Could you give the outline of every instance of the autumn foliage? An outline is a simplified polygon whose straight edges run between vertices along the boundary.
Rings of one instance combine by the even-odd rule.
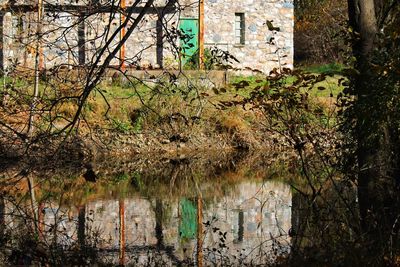
[[[295,6],[295,26],[294,30],[295,52],[295,62],[302,63],[314,64],[336,62],[343,62],[345,57],[349,54],[350,50],[343,37],[343,33],[346,32],[347,18],[347,2],[344,0],[326,0],[322,1],[304,0],[298,0]]]

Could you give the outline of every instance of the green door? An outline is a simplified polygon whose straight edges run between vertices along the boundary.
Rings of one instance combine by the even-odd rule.
[[[180,40],[181,54],[181,58],[182,66],[195,67],[197,66],[198,60],[198,19],[192,18],[181,18],[179,28],[182,34]]]

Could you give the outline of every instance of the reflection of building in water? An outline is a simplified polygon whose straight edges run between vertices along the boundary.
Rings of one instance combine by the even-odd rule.
[[[198,231],[199,198],[190,198],[171,201],[164,199],[149,199],[137,197],[121,200],[98,200],[91,202],[69,214],[66,208],[58,209],[54,206],[46,205],[44,219],[46,235],[50,238],[52,225],[57,222],[59,231],[65,229],[64,234],[59,234],[58,242],[66,245],[76,241],[81,244],[91,244],[96,233],[100,234],[98,246],[104,250],[104,256],[114,263],[127,263],[133,261],[145,264],[149,259],[149,255],[155,256],[158,252],[159,259],[170,265],[188,258],[192,261],[196,261],[196,250]],[[237,186],[237,190],[221,198],[215,199],[203,199],[200,206],[203,215],[202,219],[203,223],[201,236],[204,240],[203,247],[203,255],[205,264],[218,259],[218,251],[222,252],[225,256],[230,255],[243,258],[247,261],[253,259],[264,261],[270,259],[273,246],[277,246],[277,240],[281,245],[283,250],[288,250],[290,241],[287,233],[291,225],[291,192],[289,186],[278,182],[265,182],[263,185],[249,182],[245,182]]]
[[[271,182],[267,182],[262,186],[252,183],[242,183],[237,195],[233,198],[229,196],[224,197],[224,199],[209,207],[205,213],[205,219],[215,217],[217,220],[216,224],[223,232],[227,232],[226,244],[228,245],[230,253],[236,254],[237,250],[248,260],[253,259],[258,259],[263,262],[271,259],[271,249],[279,243],[283,245],[282,249],[287,251],[289,246],[289,238],[287,233],[291,225],[291,194],[289,186],[281,183]],[[217,247],[219,242],[220,235],[218,231],[212,235],[208,235],[205,242],[209,247]]]

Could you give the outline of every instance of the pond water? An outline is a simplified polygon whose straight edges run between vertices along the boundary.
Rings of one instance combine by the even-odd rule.
[[[260,164],[242,164],[236,159],[231,158],[211,163],[210,159],[198,163],[191,161],[166,160],[148,165],[140,170],[118,170],[114,173],[107,171],[108,167],[97,167],[98,171],[85,168],[74,175],[67,173],[48,173],[42,177],[35,175],[26,175],[15,181],[3,196],[1,208],[3,227],[3,259],[14,264],[36,264],[42,262],[88,265],[95,264],[147,266],[166,266],[189,265],[203,266],[233,264],[272,264],[289,256],[291,244],[290,232],[292,220],[292,188],[284,182],[272,179],[266,179],[268,170]],[[88,173],[94,174],[95,181],[88,181]]]

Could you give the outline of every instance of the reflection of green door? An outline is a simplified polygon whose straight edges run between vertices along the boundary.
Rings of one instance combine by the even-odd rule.
[[[197,229],[197,209],[193,202],[187,199],[184,198],[180,200],[181,219],[179,227],[180,237],[183,239],[194,239],[196,235]]]
[[[179,28],[182,34],[181,39],[180,37],[181,57],[182,65],[184,65],[190,61],[193,65],[197,65],[197,57],[196,59],[198,48],[198,20],[194,18],[180,18],[180,24]]]

